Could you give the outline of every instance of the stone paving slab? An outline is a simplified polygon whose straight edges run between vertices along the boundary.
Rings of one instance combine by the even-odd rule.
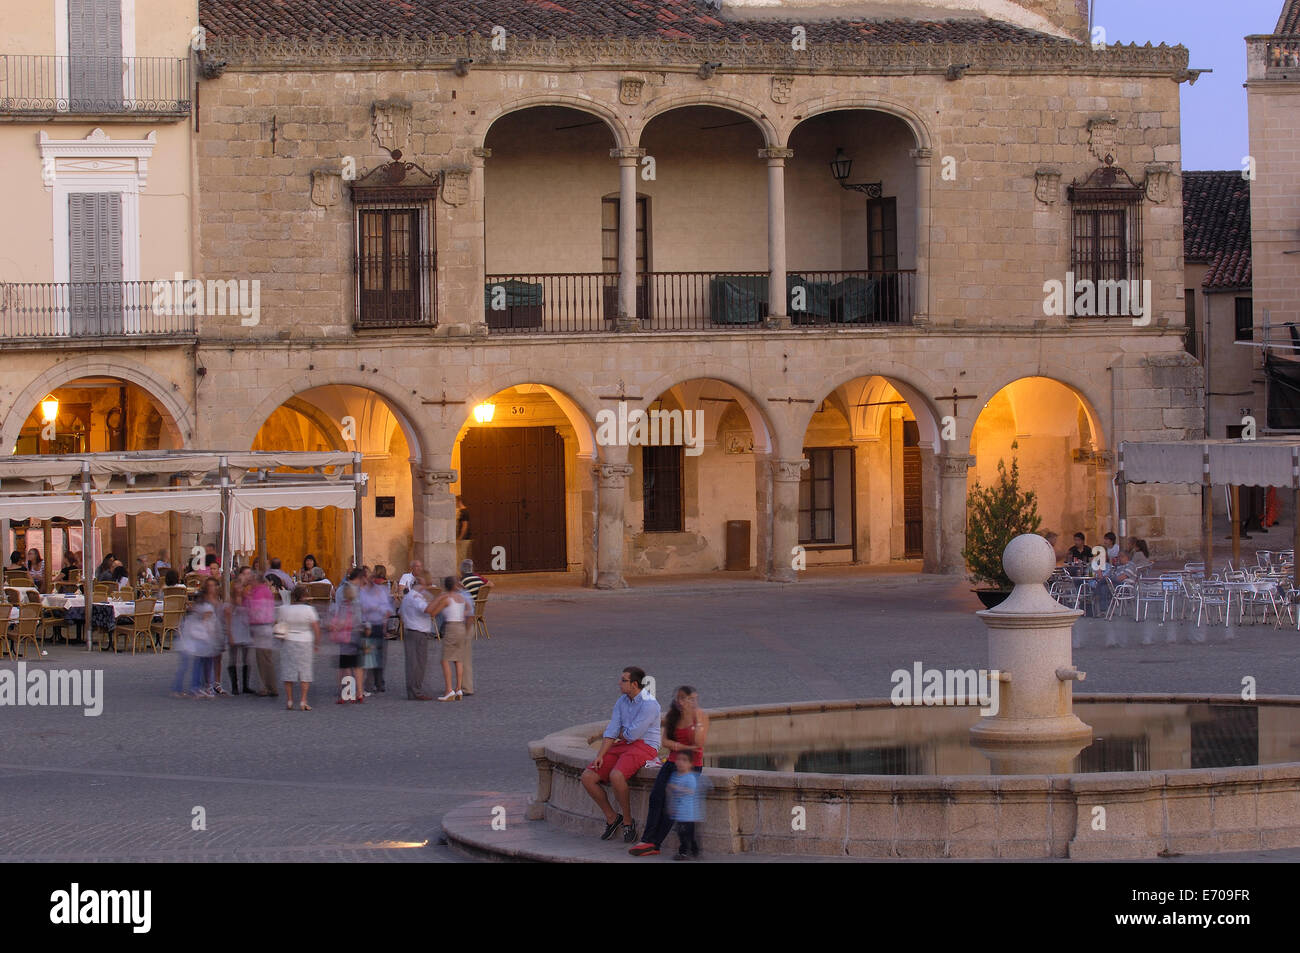
[[[680,683],[694,684],[707,707],[889,696],[894,669],[983,667],[988,659],[983,625],[973,614],[980,607],[963,579],[897,573],[816,584],[731,586],[704,593],[592,591],[489,605],[493,638],[474,645],[478,695],[454,705],[405,701],[401,645],[389,642],[388,692],[357,706],[332,705],[333,666],[319,658],[311,712],[285,712],[283,702],[249,696],[190,702],[167,696],[177,661],[173,654],[114,655],[58,645],[43,666],[102,669],[106,704],[99,718],[71,709],[0,707],[0,859],[389,860],[459,860],[461,855],[437,844],[442,816],[464,804],[533,790],[537,781],[527,743],[554,730],[607,718],[622,666],[637,663],[654,675],[665,693]],[[1259,694],[1300,694],[1300,633],[1270,626],[1195,627],[1185,623],[1080,621],[1076,665],[1088,672],[1087,693],[1178,692],[1239,693],[1243,674],[1257,677]],[[195,805],[206,809],[209,838],[199,843],[189,825]],[[394,850],[364,847],[365,843],[409,839],[429,846]],[[1105,647],[1110,632],[1122,633],[1126,645]],[[427,688],[442,688],[432,663]]]

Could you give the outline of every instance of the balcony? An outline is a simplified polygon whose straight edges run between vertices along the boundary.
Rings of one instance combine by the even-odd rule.
[[[615,330],[618,313],[617,276],[608,273],[522,274],[488,275],[485,288],[485,317],[490,333],[595,333]],[[767,272],[655,272],[639,275],[636,291],[636,319],[641,331],[734,331],[761,328],[771,313]],[[899,327],[913,323],[915,270],[877,271],[790,272],[787,276],[787,312],[794,327],[817,328]]]
[[[1247,38],[1249,52],[1248,63],[1248,80],[1269,79],[1300,80],[1300,35],[1251,36]]]
[[[172,336],[193,335],[196,331],[195,314],[183,314],[184,307],[155,308],[155,281],[131,281],[126,282],[30,283],[0,283],[0,339],[101,339],[168,335]]]
[[[189,115],[191,104],[190,60],[186,58],[95,56],[0,55],[0,118],[46,120],[62,118],[182,119]]]

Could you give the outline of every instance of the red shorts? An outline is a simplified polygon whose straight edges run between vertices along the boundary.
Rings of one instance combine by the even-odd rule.
[[[646,762],[655,758],[658,752],[646,743],[640,740],[633,742],[616,742],[606,753],[596,770],[600,782],[608,782],[611,772],[616,769],[627,779],[631,779]]]

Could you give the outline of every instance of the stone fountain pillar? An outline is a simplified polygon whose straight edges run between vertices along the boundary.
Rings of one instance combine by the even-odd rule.
[[[1051,545],[1039,535],[1025,534],[1013,538],[1004,551],[1002,564],[1016,588],[998,607],[976,613],[988,628],[989,668],[1000,674],[989,690],[997,695],[996,713],[983,718],[971,729],[972,743],[993,760],[995,773],[1068,773],[1073,758],[1092,741],[1092,729],[1072,712],[1072,682],[1086,677],[1072,663],[1072,627],[1082,611],[1063,607],[1050,596],[1044,584],[1054,570],[1055,560]]]

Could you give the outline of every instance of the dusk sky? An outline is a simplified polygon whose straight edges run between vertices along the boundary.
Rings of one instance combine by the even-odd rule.
[[[1239,170],[1249,147],[1245,89],[1246,59],[1245,35],[1272,33],[1283,5],[1283,0],[1094,0],[1094,24],[1105,27],[1107,43],[1123,42],[1183,44],[1190,50],[1189,67],[1214,69],[1214,73],[1202,75],[1195,86],[1181,85],[1183,168],[1187,170]]]

